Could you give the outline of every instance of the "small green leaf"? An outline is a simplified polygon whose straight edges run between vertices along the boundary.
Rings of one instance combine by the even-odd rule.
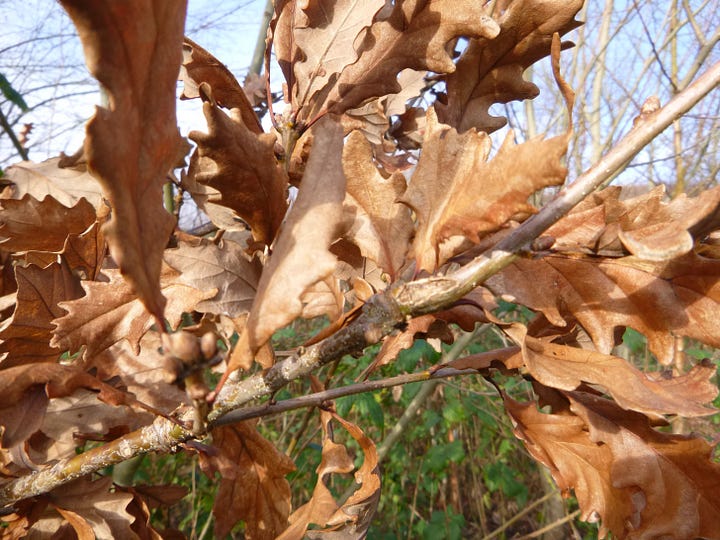
[[[4,75],[0,72],[0,90],[6,98],[19,107],[23,112],[27,112],[29,108],[21,95],[12,87],[10,83]]]

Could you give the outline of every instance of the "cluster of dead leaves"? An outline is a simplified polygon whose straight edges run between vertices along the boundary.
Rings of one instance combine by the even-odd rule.
[[[509,0],[488,4],[467,0],[345,1],[276,1],[269,36],[286,82],[287,109],[273,117],[275,129],[266,134],[239,82],[210,52],[183,36],[184,9],[169,0],[104,5],[82,0],[62,0],[79,31],[91,71],[105,87],[110,102],[89,121],[84,149],[78,156],[10,167],[0,203],[3,272],[0,377],[0,473],[5,482],[73,454],[85,440],[111,440],[189,403],[176,360],[162,346],[160,333],[180,327],[196,336],[211,333],[231,348],[223,374],[274,364],[270,336],[299,317],[328,316],[336,330],[352,318],[343,315],[392,283],[443,271],[488,247],[537,210],[527,202],[534,192],[564,183],[568,134],[517,143],[511,131],[493,157],[489,134],[505,123],[487,112],[493,104],[535,97],[538,89],[521,76],[527,67],[552,53],[557,73],[561,36],[576,27],[581,1]],[[644,333],[653,354],[665,365],[677,360],[676,341],[687,337],[720,347],[720,263],[712,234],[719,226],[720,189],[667,203],[661,190],[626,201],[615,187],[591,196],[537,241],[542,250],[517,261],[447,310],[409,320],[406,329],[386,339],[374,366],[390,362],[419,336],[451,338],[450,323],[470,331],[479,321],[497,324],[518,346],[454,361],[455,367],[520,373],[534,381],[542,411],[503,396],[518,436],[566,492],[575,491],[585,519],[597,519],[618,538],[718,536],[720,470],[702,438],[671,435],[657,429],[668,415],[706,416],[717,393],[707,362],[672,376],[645,374],[611,353],[625,327]],[[242,519],[247,538],[364,537],[380,495],[379,465],[373,442],[328,406],[321,413],[323,441],[317,484],[310,500],[291,514],[288,474],[294,464],[248,423],[213,429],[211,448],[194,445],[205,473],[222,476],[215,504],[216,534],[222,537]],[[148,501],[173,502],[180,492],[112,487],[108,479],[82,480],[18,504],[5,521],[12,538],[64,524],[79,536],[158,537],[148,520]],[[175,88],[178,71],[183,84],[182,99],[200,98],[209,130],[189,133],[196,146],[178,183],[221,231],[210,239],[182,233],[162,204],[162,187],[183,164],[186,148],[175,126]],[[332,424],[341,426],[365,453],[354,495],[338,504],[328,488],[327,476],[355,470],[347,449],[332,438]],[[525,305],[539,315],[528,327],[495,319],[496,298]],[[427,87],[441,83],[444,90],[427,110],[412,105]]]

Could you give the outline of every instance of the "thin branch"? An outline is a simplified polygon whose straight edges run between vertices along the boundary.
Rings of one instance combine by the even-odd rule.
[[[580,514],[580,509],[579,509],[563,517],[534,532],[517,538],[516,540],[529,540],[533,538],[536,538],[553,529],[556,528],[565,523],[572,520]]]
[[[312,347],[299,349],[295,354],[266,371],[238,381],[236,373],[219,394],[208,417],[210,428],[224,415],[255,399],[272,394],[291,381],[309,374],[320,366],[378,342],[410,317],[446,308],[486,279],[512,262],[516,255],[590,193],[610,179],[649,142],[720,83],[720,61],[675,97],[666,106],[638,121],[633,129],[593,167],[560,192],[556,198],[487,253],[478,257],[462,268],[445,276],[438,276],[392,286],[389,290],[371,297],[365,305],[359,317],[346,327]],[[171,450],[181,443],[194,437],[193,433],[159,416],[152,424],[105,445],[6,483],[0,487],[0,506],[8,505],[25,498],[45,493],[72,480],[146,452]]]
[[[235,410],[221,417],[214,423],[212,427],[231,424],[250,419],[270,416],[302,408],[320,406],[327,402],[343,397],[420,382],[435,383],[442,379],[457,376],[478,374],[479,371],[472,369],[459,370],[454,368],[446,367],[433,371],[427,370],[420,372],[404,374],[380,380],[366,381],[284,400]]]
[[[504,522],[501,526],[482,538],[482,540],[491,540],[502,533],[514,523],[520,519],[547,500],[556,495],[556,492],[551,492],[536,500],[527,506],[522,510],[516,514],[510,519]]]
[[[0,125],[9,137],[18,153],[23,160],[28,161],[29,159],[27,151],[23,145],[22,145],[14,132],[5,115],[0,108]]]

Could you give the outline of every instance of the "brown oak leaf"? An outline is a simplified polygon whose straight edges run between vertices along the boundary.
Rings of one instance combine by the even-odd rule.
[[[361,133],[354,131],[348,136],[343,154],[343,166],[347,180],[347,192],[344,205],[353,217],[352,225],[344,237],[359,246],[362,255],[376,262],[394,281],[404,260],[414,228],[409,209],[396,201],[406,190],[406,178],[400,173],[384,176],[373,163],[371,146]]]
[[[624,359],[591,351],[548,342],[528,336],[525,326],[516,323],[505,331],[521,346],[524,362],[530,375],[545,386],[566,390],[575,390],[583,383],[602,386],[620,407],[652,415],[677,414],[686,417],[710,415],[718,411],[707,407],[718,394],[718,386],[710,381],[716,370],[710,363],[695,365],[688,374],[670,378],[653,378],[635,368]]]
[[[496,155],[488,162],[491,142],[487,134],[470,130],[460,135],[455,129],[439,123],[432,108],[428,112],[422,153],[407,190],[400,200],[412,208],[419,222],[412,249],[418,268],[433,272],[440,263],[438,249],[441,242],[454,235],[464,235],[475,242],[479,242],[480,236],[498,229],[516,214],[532,213],[536,210],[527,201],[528,197],[537,190],[564,182],[568,170],[560,162],[567,150],[568,136],[564,135],[545,140],[538,137],[516,146],[511,131]]]
[[[705,191],[700,196],[691,198],[683,194],[666,203],[664,186],[660,186],[647,193],[628,199],[620,199],[623,191],[618,187],[607,188],[593,195],[581,203],[567,215],[546,231],[547,236],[554,239],[553,250],[562,251],[579,251],[610,255],[633,254],[642,259],[656,261],[669,260],[688,253],[694,246],[694,238],[700,239],[718,225],[713,217],[720,206],[720,187]]]
[[[213,509],[216,520],[215,533],[216,538],[224,538],[239,520],[246,521],[245,533],[247,540],[274,540],[288,525],[287,521],[291,508],[289,483],[284,477],[295,470],[292,460],[277,449],[257,432],[254,421],[246,421],[229,426],[218,427],[212,431],[213,445],[217,452],[209,454],[200,454],[200,466],[211,481],[218,472],[221,478]]]
[[[488,109],[495,103],[506,103],[513,100],[531,99],[537,96],[539,91],[536,85],[523,79],[523,73],[531,65],[550,54],[552,37],[555,32],[563,35],[581,25],[574,18],[583,5],[582,0],[511,0],[496,4],[493,13],[499,27],[499,33],[491,39],[484,37],[471,39],[457,62],[457,69],[444,76],[447,90],[436,106],[440,120],[462,132],[472,128],[489,133],[504,126],[506,118],[490,116]],[[568,48],[574,44],[565,41],[561,48]]]
[[[183,44],[183,60],[180,71],[180,79],[184,85],[180,99],[186,99],[197,98],[201,96],[199,86],[205,82],[212,90],[212,97],[219,106],[231,109],[239,109],[244,125],[258,135],[263,132],[260,122],[252,107],[243,89],[229,69],[206,50],[185,36]]]
[[[330,424],[332,420],[332,414],[325,410],[320,410],[320,417],[323,430],[323,437],[321,461],[316,470],[317,480],[310,500],[295,510],[289,517],[290,526],[276,540],[299,540],[305,537],[306,530],[310,524],[325,525],[334,513],[338,510],[339,506],[328,487],[329,475],[338,473],[345,474],[354,470],[354,463],[345,446],[332,440]]]
[[[275,36],[277,59],[285,75],[290,94],[289,98],[299,116],[305,119],[312,118],[317,111],[302,111],[306,107],[322,104],[322,99],[317,99],[316,94],[326,94],[337,81],[338,73],[358,59],[357,45],[358,35],[371,24],[375,15],[384,5],[384,0],[368,0],[361,2],[354,0],[319,0],[314,2],[302,3],[285,1],[276,3],[277,17]]]
[[[106,477],[94,481],[84,478],[66,484],[50,492],[43,500],[47,505],[30,529],[33,534],[41,538],[55,535],[59,537],[70,536],[74,532],[80,540],[99,538],[131,538],[135,536],[131,528],[134,517],[126,510],[133,498],[130,494],[112,490],[112,478]]]
[[[13,446],[24,440],[42,426],[49,401],[53,403],[59,398],[70,396],[80,389],[90,390],[104,403],[114,406],[137,403],[133,397],[101,381],[97,378],[73,366],[48,363],[22,365],[0,370],[0,409],[7,413],[3,415],[0,421],[5,428],[2,435],[2,447]],[[56,427],[51,423],[48,428],[55,431]],[[127,415],[127,410],[123,410],[120,415]]]
[[[0,332],[0,351],[7,354],[0,362],[0,367],[5,368],[17,365],[56,360],[63,351],[50,344],[54,329],[52,321],[64,313],[60,303],[78,298],[83,295],[78,278],[74,276],[67,264],[54,262],[45,268],[32,265],[26,267],[16,266],[15,273],[18,286],[16,307],[11,318],[3,322]]]
[[[324,100],[328,111],[338,114],[359,106],[371,98],[397,93],[401,90],[397,77],[402,70],[407,68],[419,71],[431,71],[437,73],[447,73],[455,70],[455,65],[447,49],[447,44],[459,36],[494,38],[500,30],[495,21],[486,14],[484,6],[471,0],[414,0],[386,5],[377,15],[373,24],[364,32],[356,46],[359,54],[358,60],[347,66],[340,74]]]
[[[325,538],[365,538],[367,531],[380,499],[381,479],[377,454],[375,444],[354,424],[345,420],[336,413],[332,407],[329,406],[319,412],[323,431],[322,459],[317,469],[317,481],[311,499],[292,514],[289,519],[291,524],[277,540],[300,540],[304,538],[320,539]],[[331,423],[333,420],[339,423],[359,445],[364,455],[363,465],[355,472],[355,481],[359,486],[341,507],[336,501],[327,486],[332,474],[344,474],[354,470],[354,463],[345,446],[334,441]],[[314,391],[320,391],[323,387],[315,378],[312,382]],[[325,529],[307,531],[309,524],[317,524]]]
[[[626,521],[637,520],[637,510],[634,506],[632,491],[620,489],[614,485],[610,476],[615,458],[610,448],[596,443],[589,436],[585,422],[577,416],[569,414],[545,414],[538,411],[534,403],[520,403],[504,395],[504,405],[513,422],[515,435],[521,440],[535,459],[547,467],[565,497],[573,491],[581,509],[580,519],[587,521],[602,521],[599,533],[600,538],[605,538],[609,530],[618,535],[625,531]]]
[[[88,358],[100,353],[121,340],[127,339],[138,354],[140,339],[154,322],[152,317],[143,304],[136,296],[131,286],[125,283],[117,270],[105,270],[110,282],[97,282],[83,281],[82,285],[87,295],[71,302],[63,302],[61,307],[68,313],[54,320],[55,328],[51,346],[64,350],[75,352],[85,345],[84,357]],[[166,293],[169,300],[165,315],[172,328],[178,328],[183,312],[191,312],[199,302],[214,297],[217,293],[216,289],[201,291],[183,283],[178,272],[165,265],[161,275],[160,288]]]
[[[180,280],[196,289],[206,291],[212,289],[218,291],[214,297],[196,304],[195,310],[204,313],[223,314],[233,318],[249,311],[256,293],[261,267],[257,259],[250,261],[240,245],[230,240],[223,240],[220,245],[204,240],[198,246],[180,242],[177,249],[166,250],[164,257],[165,262],[180,273]]]
[[[163,207],[162,186],[169,171],[174,167],[185,151],[177,126],[175,111],[176,81],[182,58],[182,44],[186,1],[156,0],[152,3],[139,1],[108,4],[82,0],[62,0],[61,3],[75,23],[83,45],[89,70],[107,90],[109,104],[107,108],[98,107],[86,130],[85,152],[89,170],[100,182],[113,210],[112,217],[105,230],[112,256],[149,311],[158,321],[162,320],[165,301],[159,286],[163,251],[174,226],[174,219]]]
[[[302,295],[313,285],[329,276],[336,269],[336,258],[329,250],[330,244],[340,236],[343,219],[342,202],[344,198],[346,182],[342,167],[343,134],[340,125],[328,116],[314,126],[314,143],[297,198],[284,225],[258,285],[258,292],[249,315],[246,328],[230,358],[227,373],[239,368],[248,369],[253,361],[253,356],[270,338],[275,331],[288,324],[303,313]]]
[[[634,511],[628,519],[634,528],[626,534],[626,538],[714,538],[720,530],[720,499],[716,496],[720,484],[720,465],[712,460],[712,447],[701,437],[662,433],[652,428],[645,417],[625,411],[613,403],[596,396],[579,392],[567,393],[572,412],[582,419],[588,427],[590,439],[599,446],[607,446],[613,457],[612,467],[606,471],[613,486],[630,494]],[[615,532],[619,538],[623,538],[622,532]]]
[[[75,206],[81,198],[87,199],[96,209],[103,204],[101,187],[97,180],[88,172],[85,165],[74,167],[59,167],[63,158],[52,158],[40,163],[34,163],[28,161],[13,165],[4,171],[3,181],[7,179],[12,183],[8,191],[3,192],[3,198],[10,198],[21,199],[26,196],[30,196],[38,200],[42,200],[46,197],[51,197],[67,208]]]
[[[645,335],[650,349],[664,365],[673,362],[675,336],[686,336],[716,347],[720,346],[720,332],[716,323],[720,316],[720,262],[691,253],[668,262],[643,261],[633,257],[610,259],[590,257],[550,255],[541,259],[516,261],[485,283],[494,293],[543,313],[553,325],[561,327],[566,325],[564,314],[573,316],[589,334],[598,350],[608,355],[615,346],[615,330],[630,327]]]
[[[75,205],[69,208],[61,204],[52,197],[47,197],[40,201],[27,194],[18,200],[12,199],[2,200],[0,211],[0,238],[5,237],[0,243],[3,249],[16,252],[21,251],[61,251],[69,234],[81,234],[95,222],[96,218],[95,208],[84,198],[79,199]]]
[[[231,209],[250,226],[255,240],[260,243],[270,245],[275,237],[287,210],[287,175],[275,157],[276,137],[271,134],[257,134],[244,123],[243,119],[236,115],[236,110],[231,111],[232,117],[221,111],[215,103],[205,101],[203,111],[207,120],[209,134],[193,131],[188,135],[198,146],[192,157],[188,174],[194,182],[208,186],[220,192],[221,199],[216,202]]]

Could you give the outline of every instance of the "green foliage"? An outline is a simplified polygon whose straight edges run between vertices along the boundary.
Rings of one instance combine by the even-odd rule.
[[[28,107],[21,94],[15,90],[5,76],[0,72],[0,90],[6,99],[7,99],[19,107],[23,112],[27,112],[29,108]]]

